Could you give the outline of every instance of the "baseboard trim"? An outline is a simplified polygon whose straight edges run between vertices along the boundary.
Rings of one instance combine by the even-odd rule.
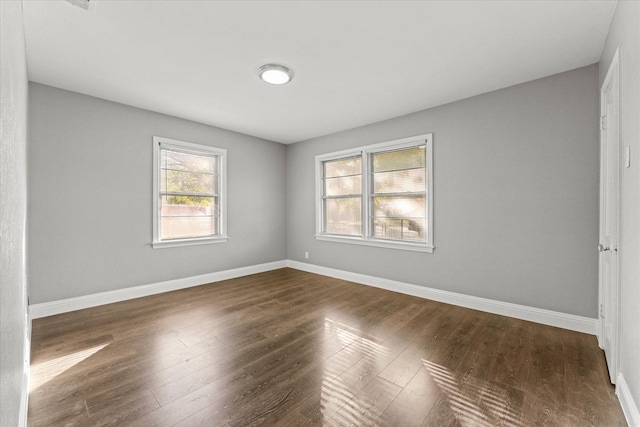
[[[357,283],[432,300],[487,312],[595,335],[597,320],[584,317],[472,296],[406,283],[290,260],[272,262],[156,283],[44,303],[29,305],[29,314],[31,319],[35,319],[68,312],[127,300],[182,289],[287,267],[350,281]]]
[[[629,388],[621,372],[617,377],[616,394],[617,395],[627,422],[630,427],[640,427],[640,412],[634,400]]]
[[[18,427],[26,427],[27,424],[29,396],[30,378],[30,359],[32,324],[31,318],[28,306],[25,304],[25,312],[24,312],[26,324],[26,328],[24,336],[23,353],[23,375],[21,387],[21,392],[20,411],[18,423]]]
[[[287,260],[287,267],[322,275],[341,279],[392,291],[436,301],[505,316],[594,335],[596,334],[596,319],[579,316],[521,305],[477,297],[410,284],[346,271],[304,263],[292,260]]]
[[[273,270],[286,267],[286,260],[267,263],[227,270],[151,284],[77,297],[49,302],[29,305],[30,319],[35,319],[68,312],[152,295],[191,287]]]
[[[22,389],[20,407],[20,411],[18,423],[18,426],[23,427],[27,426],[28,403],[29,391],[29,373],[28,371],[24,373],[22,383]]]

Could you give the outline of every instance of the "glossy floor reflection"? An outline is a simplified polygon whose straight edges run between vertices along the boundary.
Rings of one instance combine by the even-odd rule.
[[[623,414],[608,379],[603,354],[592,336],[443,304],[290,269],[282,269],[231,280],[35,320],[33,324],[31,384],[28,424],[32,426],[271,426],[436,426],[625,425]]]

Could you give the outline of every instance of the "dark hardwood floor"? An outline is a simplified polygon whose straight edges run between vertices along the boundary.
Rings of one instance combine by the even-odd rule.
[[[290,269],[282,269],[231,280],[34,320],[32,335],[31,380],[28,421],[29,426],[105,425],[148,426],[243,426],[266,425],[293,426],[523,426],[544,425],[567,426],[608,426],[627,425],[607,374],[603,354],[593,336],[457,307]]]

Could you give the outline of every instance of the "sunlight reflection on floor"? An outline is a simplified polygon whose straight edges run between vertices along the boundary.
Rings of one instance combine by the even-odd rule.
[[[447,396],[451,409],[455,414],[457,419],[464,425],[487,427],[499,424],[514,427],[522,427],[519,416],[510,406],[508,391],[495,385],[489,383],[465,382],[463,386],[455,375],[445,367],[429,361],[422,358],[424,365],[438,386]]]
[[[30,382],[29,387],[31,393],[51,380],[62,374],[66,371],[105,348],[110,343],[107,343],[90,348],[53,359],[31,365],[30,370]]]
[[[343,378],[343,374],[347,369],[363,360],[369,361],[373,364],[378,360],[387,355],[389,350],[384,346],[368,338],[364,338],[359,330],[341,322],[325,318],[325,334],[331,334],[335,332],[335,336],[343,346],[343,349],[325,361],[324,371],[321,389],[321,411],[324,419],[327,420],[333,416],[340,410],[342,420],[333,420],[339,424],[350,424],[363,421],[363,416],[367,417],[366,412],[371,403],[362,398],[358,398],[357,394],[362,388],[354,384],[359,384],[359,378]],[[356,353],[362,354],[360,358],[351,358]]]

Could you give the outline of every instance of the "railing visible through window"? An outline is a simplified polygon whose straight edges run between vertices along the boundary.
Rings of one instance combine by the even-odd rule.
[[[390,151],[377,152],[370,154],[370,187],[372,236],[377,238],[416,241],[425,241],[426,193],[425,185],[426,173],[426,158],[425,145],[416,147]]]
[[[432,133],[316,156],[317,231],[316,238],[320,240],[360,244],[428,252],[433,252],[433,178]]]

